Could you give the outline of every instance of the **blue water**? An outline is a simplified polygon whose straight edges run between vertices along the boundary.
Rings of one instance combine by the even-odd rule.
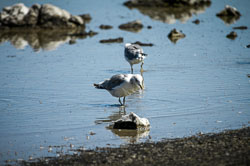
[[[227,39],[226,35],[232,31],[232,27],[244,25],[250,27],[249,12],[250,1],[246,0],[238,2],[234,0],[230,1],[226,0],[214,2],[200,14],[194,15],[184,22],[177,20],[172,25],[157,20],[153,20],[148,16],[141,13],[136,9],[131,10],[122,5],[123,1],[111,0],[79,1],[75,2],[67,0],[55,1],[45,0],[41,3],[51,3],[69,11],[73,14],[90,13],[92,19],[85,29],[96,31],[98,35],[84,39],[77,39],[75,44],[69,44],[69,39],[64,39],[58,43],[52,42],[36,51],[23,41],[18,45],[14,45],[8,40],[0,44],[0,161],[1,165],[6,160],[18,160],[49,156],[57,156],[63,153],[74,153],[73,149],[81,147],[86,149],[98,146],[116,146],[132,142],[143,142],[149,139],[149,134],[152,141],[193,135],[199,132],[205,133],[222,131],[226,129],[234,129],[249,126],[250,116],[250,78],[246,76],[250,73],[250,49],[245,47],[249,44],[250,30],[235,30],[239,36],[234,40]],[[124,114],[124,110],[117,106],[118,100],[105,91],[95,89],[92,84],[103,80],[119,73],[130,73],[130,66],[123,57],[125,42],[137,42],[153,43],[154,47],[143,47],[145,53],[149,54],[144,65],[145,91],[127,97],[126,113],[134,112],[140,116],[148,118],[151,124],[150,132],[144,133],[139,133],[135,136],[120,136],[106,128],[112,120],[116,120]],[[234,6],[243,14],[235,24],[228,25],[214,15],[228,4]],[[140,19],[145,26],[139,33],[123,31],[118,28],[119,25],[136,19]],[[173,44],[166,35],[174,28],[181,30],[187,36]],[[124,37],[124,43],[101,44],[98,40],[119,37]],[[14,4],[21,1],[0,1],[0,8]],[[113,29],[109,30],[98,29],[101,24],[113,25]],[[22,1],[27,7],[42,1]],[[191,22],[196,19],[202,20],[199,26]],[[139,73],[139,64],[133,68],[135,73]],[[146,29],[149,24],[153,29]],[[14,38],[15,42],[20,41]]]

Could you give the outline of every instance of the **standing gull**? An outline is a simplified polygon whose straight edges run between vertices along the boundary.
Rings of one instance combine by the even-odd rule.
[[[141,75],[137,74],[118,74],[111,77],[111,78],[99,83],[100,84],[94,84],[95,88],[100,89],[106,89],[112,96],[120,98],[119,99],[119,101],[122,106],[126,105],[125,104],[125,97],[139,90],[139,89],[143,89],[143,78]],[[124,97],[123,100],[123,104],[120,99],[122,97]]]
[[[133,75],[133,65],[136,64],[141,63],[141,70],[144,63],[144,60],[147,55],[148,54],[143,53],[143,49],[137,44],[126,43],[125,46],[125,50],[124,55],[126,60],[130,63],[131,68],[131,72]]]

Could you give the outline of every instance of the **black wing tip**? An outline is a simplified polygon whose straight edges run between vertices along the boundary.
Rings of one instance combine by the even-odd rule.
[[[98,89],[105,89],[99,84],[94,83],[93,86]]]
[[[96,88],[100,87],[98,86],[100,85],[95,83],[92,85]]]

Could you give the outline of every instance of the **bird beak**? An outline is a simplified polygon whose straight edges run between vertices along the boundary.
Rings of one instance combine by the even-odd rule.
[[[142,53],[143,56],[148,56],[148,54]]]

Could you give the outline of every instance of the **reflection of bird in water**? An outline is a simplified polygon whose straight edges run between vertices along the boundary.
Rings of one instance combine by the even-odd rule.
[[[143,53],[143,49],[138,45],[136,44],[126,43],[125,46],[125,53],[124,51],[125,58],[130,64],[131,68],[131,72],[133,75],[133,65],[136,64],[141,63],[141,69],[142,71],[142,67],[144,63],[144,60],[147,55],[148,54]]]
[[[126,105],[125,104],[125,97],[139,90],[139,89],[143,89],[143,78],[141,75],[137,74],[118,74],[111,77],[111,78],[99,83],[100,84],[94,84],[94,86],[98,89],[106,89],[112,96],[120,98],[119,99],[119,101],[122,106]],[[123,104],[120,99],[122,97],[124,97],[123,100]]]

